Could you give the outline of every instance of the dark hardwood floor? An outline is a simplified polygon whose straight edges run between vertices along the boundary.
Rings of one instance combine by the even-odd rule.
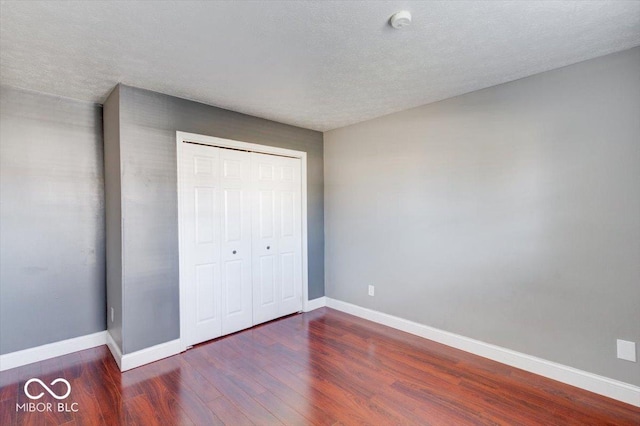
[[[83,351],[0,373],[0,425],[52,424],[161,425],[253,425],[282,424],[295,425],[370,424],[374,425],[427,424],[457,425],[474,424],[543,425],[640,424],[640,409],[426,340],[326,308],[307,313],[291,316],[198,346],[184,353],[121,374],[105,346]],[[52,411],[36,412],[16,411],[16,405],[31,402],[23,393],[24,383],[34,376],[48,384],[59,376],[69,381],[73,390],[67,399],[59,401],[47,393],[36,402],[52,403]],[[44,390],[36,383],[29,386],[32,395]],[[58,393],[64,393],[64,385],[56,384],[51,388]],[[67,403],[62,412],[57,411],[59,402]]]

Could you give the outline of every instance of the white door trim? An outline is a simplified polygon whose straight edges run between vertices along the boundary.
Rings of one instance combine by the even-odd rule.
[[[301,159],[301,193],[302,245],[301,249],[302,259],[302,311],[307,311],[309,306],[308,293],[308,243],[307,220],[307,152],[305,152],[233,140],[185,132],[177,131],[176,136],[177,168],[177,184],[179,247],[179,277],[180,283],[179,287],[180,305],[180,337],[185,336],[184,328],[186,322],[183,317],[186,307],[186,297],[182,283],[184,282],[183,271],[184,271],[183,240],[184,233],[180,217],[180,211],[182,203],[180,190],[182,183],[180,168],[182,161],[182,147],[185,141],[206,145],[289,157]],[[187,348],[186,344],[182,342],[183,350]]]

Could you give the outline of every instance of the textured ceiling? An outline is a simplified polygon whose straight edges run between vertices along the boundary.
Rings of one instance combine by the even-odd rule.
[[[286,123],[323,131],[469,92],[602,55],[640,45],[640,1],[568,1],[462,2],[387,1],[367,2],[294,1],[229,2],[179,1],[112,2],[2,1],[0,12],[0,77],[3,84],[101,103],[117,82],[190,99]],[[403,8],[413,12],[413,25],[396,31],[387,24],[389,16]]]

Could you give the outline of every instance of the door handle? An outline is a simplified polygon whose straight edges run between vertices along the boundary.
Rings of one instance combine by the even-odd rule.
[[[268,251],[270,248],[270,246],[265,247],[267,248]]]
[[[234,250],[233,249],[232,254],[236,254],[236,250]]]

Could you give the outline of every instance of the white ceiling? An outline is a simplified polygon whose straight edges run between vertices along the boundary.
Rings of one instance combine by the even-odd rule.
[[[325,131],[585,60],[640,45],[640,1],[512,1],[471,1],[449,2],[402,1],[354,2],[309,1],[213,2],[197,1],[129,2],[83,1],[77,2],[2,1],[0,12],[0,83],[100,103],[118,82],[186,98],[290,124]],[[414,15],[411,27],[396,31],[387,24],[389,16],[404,8]]]

